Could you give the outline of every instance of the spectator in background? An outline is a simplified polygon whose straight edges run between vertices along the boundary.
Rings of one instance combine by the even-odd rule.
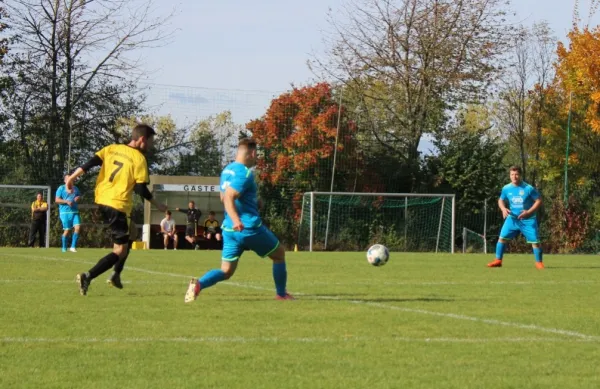
[[[200,210],[195,208],[195,204],[194,201],[190,201],[188,205],[188,209],[184,209],[176,208],[176,212],[177,211],[187,214],[187,222],[186,226],[185,239],[197,250],[199,247],[196,242],[197,230],[198,221],[199,221],[202,214]]]
[[[28,245],[30,247],[34,247],[35,240],[36,234],[39,234],[39,247],[45,247],[45,239],[46,227],[48,204],[43,199],[43,193],[37,193],[36,199],[31,205],[32,216],[32,220]]]
[[[169,240],[173,240],[173,244],[174,250],[177,250],[178,242],[178,237],[176,231],[176,225],[175,221],[171,218],[171,212],[167,210],[165,214],[165,218],[160,222],[161,232],[164,238],[164,249],[167,250]]]
[[[220,242],[222,238],[221,234],[221,230],[219,221],[215,219],[215,214],[214,210],[209,212],[209,217],[205,220],[204,225],[204,235],[207,240],[215,239]]]

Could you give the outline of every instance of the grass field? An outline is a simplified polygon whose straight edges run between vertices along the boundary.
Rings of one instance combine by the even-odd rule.
[[[0,260],[0,388],[246,388],[545,388],[600,388],[600,259],[596,256],[546,256],[547,270],[535,270],[532,256],[507,255],[503,269],[489,269],[484,266],[491,256],[414,254],[393,253],[388,265],[379,269],[368,265],[362,253],[290,253],[288,258],[289,290],[298,300],[275,302],[270,263],[247,253],[232,280],[203,291],[197,301],[188,305],[182,302],[190,275],[198,276],[219,264],[219,252],[169,251],[137,251],[132,254],[123,275],[125,290],[109,288],[103,275],[92,283],[87,297],[80,296],[73,278],[77,272],[88,270],[107,250],[81,249],[79,253],[62,253],[57,249],[1,249]]]

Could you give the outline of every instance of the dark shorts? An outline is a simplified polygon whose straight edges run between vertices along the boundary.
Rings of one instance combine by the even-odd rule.
[[[130,239],[134,240],[137,234],[135,232],[135,225],[125,213],[108,206],[103,205],[99,205],[99,209],[102,215],[105,224],[109,225],[111,232],[112,239],[114,244],[127,244]]]
[[[185,235],[188,236],[195,237],[196,235],[196,230],[195,226],[191,225],[187,225],[186,228]]]
[[[219,227],[214,227],[212,231],[211,230],[207,228],[206,230],[206,234],[221,234],[222,232],[221,228]]]

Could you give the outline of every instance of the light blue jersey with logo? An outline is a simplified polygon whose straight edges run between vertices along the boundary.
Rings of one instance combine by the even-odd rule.
[[[539,192],[532,186],[521,180],[521,183],[517,186],[511,183],[504,186],[501,191],[500,200],[508,201],[511,214],[511,216],[516,217],[524,211],[531,208],[536,200],[540,198]],[[535,214],[528,218],[536,218]]]
[[[223,194],[229,186],[241,195],[235,201],[235,206],[242,223],[247,229],[257,228],[262,225],[262,221],[259,215],[258,206],[257,187],[252,170],[251,170],[243,164],[237,162],[233,162],[226,166],[222,172],[220,178],[220,190]],[[223,230],[232,229],[233,223],[226,211],[223,223]]]
[[[79,213],[77,201],[73,200],[80,195],[80,190],[74,185],[72,193],[68,193],[67,189],[65,185],[61,185],[56,192],[56,197],[72,202],[72,207],[67,204],[59,204],[59,214],[74,213]]]

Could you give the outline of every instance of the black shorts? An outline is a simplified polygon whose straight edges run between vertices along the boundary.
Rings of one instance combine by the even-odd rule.
[[[206,229],[206,233],[209,234],[220,234],[222,231],[220,227],[214,227],[214,231],[212,231],[208,229]]]
[[[196,230],[195,226],[191,225],[187,225],[186,228],[185,235],[188,236],[195,237],[196,235]]]
[[[109,224],[113,243],[122,245],[128,243],[130,236],[130,221],[126,214],[111,207],[103,205],[99,205],[99,209],[102,215],[105,224]]]

